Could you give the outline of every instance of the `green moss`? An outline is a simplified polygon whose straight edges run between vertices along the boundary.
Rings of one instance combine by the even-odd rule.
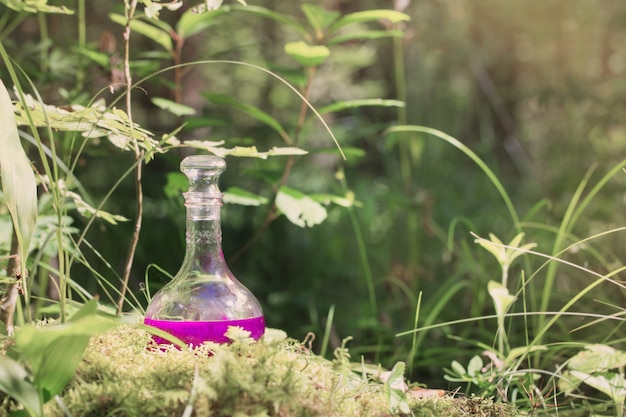
[[[150,335],[146,332],[132,327],[121,327],[113,331],[93,337],[75,377],[62,396],[63,403],[76,416],[276,416],[280,417],[337,416],[387,416],[402,415],[390,398],[390,385],[381,381],[380,374],[374,371],[353,372],[347,349],[338,349],[335,360],[330,361],[313,354],[302,343],[282,337],[255,343],[243,338],[230,345],[207,345],[190,352],[173,349],[149,350]],[[518,416],[512,407],[483,399],[456,398],[448,395],[420,399],[409,395],[399,399],[418,417],[450,416]],[[64,416],[62,409],[52,400],[46,404],[45,416]]]

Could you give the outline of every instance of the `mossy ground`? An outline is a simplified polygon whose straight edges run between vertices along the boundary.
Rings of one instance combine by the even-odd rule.
[[[206,345],[192,352],[174,349],[152,350],[146,348],[150,343],[150,334],[140,329],[125,326],[92,338],[76,375],[63,394],[60,402],[75,416],[281,416],[394,416],[398,415],[433,416],[463,416],[504,417],[521,415],[511,406],[484,399],[456,397],[442,392],[429,396],[406,394],[398,395],[398,386],[391,383],[378,371],[350,362],[347,349],[337,349],[334,360],[327,360],[312,353],[304,343],[278,336],[270,331],[265,340],[255,343],[244,337],[228,345]],[[56,400],[45,404],[45,416],[66,416]]]

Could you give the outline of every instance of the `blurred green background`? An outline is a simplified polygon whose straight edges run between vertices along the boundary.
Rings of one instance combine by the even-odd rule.
[[[329,314],[334,309],[330,344],[337,347],[345,336],[353,336],[351,351],[389,363],[409,356],[412,337],[395,335],[413,328],[418,297],[421,292],[420,324],[440,323],[494,313],[485,285],[500,278],[499,266],[491,256],[476,245],[470,231],[485,238],[490,232],[509,242],[518,229],[492,183],[468,157],[438,138],[415,134],[383,135],[384,130],[399,123],[434,127],[460,140],[486,162],[505,186],[521,218],[527,242],[538,242],[537,251],[550,253],[557,229],[579,184],[589,174],[589,188],[624,159],[626,96],[626,3],[619,0],[592,2],[585,0],[416,0],[410,1],[332,0],[315,2],[250,0],[247,4],[263,6],[303,23],[302,4],[311,3],[344,13],[395,7],[411,16],[410,23],[398,25],[405,37],[339,44],[316,73],[309,96],[316,107],[347,99],[380,98],[406,100],[406,107],[367,107],[343,110],[324,117],[343,146],[356,149],[343,161],[320,123],[312,118],[303,127],[300,146],[310,151],[309,156],[298,158],[287,184],[305,192],[352,193],[359,203],[353,210],[330,206],[326,222],[312,228],[296,227],[283,216],[272,222],[248,251],[237,253],[252,239],[265,217],[266,209],[225,204],[222,211],[225,254],[235,275],[256,294],[264,307],[267,323],[301,340],[311,331],[321,340]],[[185,139],[225,140],[229,146],[255,144],[261,151],[281,144],[280,138],[264,125],[238,111],[207,100],[203,93],[224,94],[260,108],[292,129],[297,124],[300,99],[277,80],[249,67],[204,63],[190,68],[183,81],[182,102],[197,109],[198,117],[179,136]],[[69,94],[76,66],[75,31],[70,16],[45,16],[49,42],[44,44],[37,30],[41,17],[27,18],[4,42],[15,61],[27,70],[48,102],[60,105],[72,98],[98,95],[109,102],[118,94],[107,91],[111,71],[91,64],[82,91]],[[141,300],[146,268],[154,264],[174,275],[184,255],[184,209],[176,181],[181,152],[157,155],[144,172],[145,212],[131,287]],[[234,9],[185,45],[185,60],[212,59],[244,61],[286,73],[298,65],[284,53],[284,44],[299,38],[288,26]],[[477,340],[491,345],[496,323],[482,320],[462,325],[447,325],[421,334],[420,348],[414,357],[418,380],[440,377],[441,370]],[[90,144],[83,153],[75,173],[96,202],[131,165],[133,159],[103,142]],[[571,241],[623,225],[624,172],[618,171],[591,203],[572,229]],[[173,130],[181,121],[150,104],[150,97],[171,95],[171,80],[166,76],[151,80],[135,92],[134,120],[158,135]],[[270,190],[257,173],[260,168],[269,176],[280,174],[285,161],[227,158],[228,168],[221,181],[223,189],[235,186],[269,196]],[[121,1],[87,2],[88,40],[91,47],[122,53],[121,27],[109,22],[107,14],[122,9]],[[566,259],[602,273],[621,266],[623,236],[617,233],[562,255]],[[87,238],[119,274],[122,269],[133,224],[98,224]],[[571,268],[560,268],[550,308],[556,309],[589,282],[590,276]],[[171,64],[148,39],[133,38],[137,76]],[[577,309],[612,314],[625,301],[626,291],[600,287]],[[134,219],[134,183],[126,178],[105,209]],[[543,259],[537,257],[516,265],[511,275],[518,285],[522,265],[528,277],[537,269],[528,297],[540,298]],[[563,322],[549,340],[565,340],[582,321]],[[151,267],[147,274],[153,291],[170,278]],[[94,293],[99,290],[86,271],[83,285]],[[175,22],[178,12],[162,12],[162,20]],[[368,294],[367,275],[374,282],[375,300]],[[509,331],[523,340],[524,332],[513,323]],[[366,257],[359,249],[358,231],[362,234]],[[384,21],[370,26],[391,29]],[[575,338],[594,338],[582,331]]]

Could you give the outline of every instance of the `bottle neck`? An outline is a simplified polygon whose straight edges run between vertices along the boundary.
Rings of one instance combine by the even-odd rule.
[[[224,268],[225,262],[222,247],[222,235],[221,230],[220,205],[213,205],[195,204],[193,205],[187,205],[186,228],[186,250],[185,259],[188,267],[194,270],[211,273],[215,272],[219,268]]]

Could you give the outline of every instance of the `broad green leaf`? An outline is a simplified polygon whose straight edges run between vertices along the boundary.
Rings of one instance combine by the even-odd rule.
[[[524,236],[524,233],[520,233],[514,237],[508,245],[504,245],[502,241],[490,232],[490,240],[479,238],[474,241],[493,254],[503,268],[508,268],[516,258],[522,255],[527,251],[535,247],[536,243],[530,243],[525,245],[519,246]]]
[[[213,103],[230,106],[244,112],[253,118],[271,127],[276,131],[280,133],[284,133],[284,129],[278,120],[277,120],[267,113],[256,107],[240,101],[230,96],[223,94],[218,94],[206,93],[202,95]]]
[[[276,196],[276,207],[294,224],[301,227],[311,227],[321,223],[327,218],[327,213],[325,208],[311,198],[296,190],[285,186],[282,186]]]
[[[338,19],[341,14],[335,11],[330,11],[315,5],[309,4],[302,5],[302,10],[310,24],[316,32],[317,38],[319,39],[323,38],[323,31]]]
[[[410,21],[410,16],[406,14],[394,10],[382,9],[372,10],[352,13],[345,15],[331,27],[331,31],[335,31],[340,28],[351,24],[368,22],[380,20],[388,20],[393,23],[397,23],[405,21]]]
[[[139,22],[146,23],[148,26],[153,25],[155,26],[165,33],[170,34],[174,31],[173,27],[163,20],[155,19],[148,19],[149,24],[143,20],[138,20]],[[143,16],[139,17],[143,19]]]
[[[250,192],[245,190],[238,187],[231,187],[224,192],[223,201],[224,203],[244,205],[245,206],[259,206],[265,204],[267,204],[268,200],[266,197],[259,196]]]
[[[98,304],[96,299],[91,299],[84,304],[80,309],[75,312],[69,317],[68,322],[75,322],[81,319],[97,313],[98,308]]]
[[[480,375],[482,369],[484,365],[483,361],[481,357],[477,355],[474,355],[470,360],[468,364],[467,370],[467,374],[472,377],[476,377],[476,376]]]
[[[347,42],[356,41],[361,41],[378,39],[385,38],[404,38],[404,32],[397,30],[365,30],[343,35],[334,36],[328,41],[328,45],[335,45]]]
[[[169,112],[177,116],[186,116],[193,115],[197,112],[194,108],[178,103],[168,99],[158,97],[154,97],[151,101],[155,105],[160,108]]]
[[[286,44],[284,48],[285,52],[301,64],[308,67],[320,65],[330,56],[330,51],[326,46],[320,45],[310,45],[302,41],[292,42]]]
[[[19,12],[40,13],[38,12],[45,13],[72,14],[75,13],[70,9],[64,6],[52,6],[47,4],[47,0],[0,0],[0,3],[5,4],[9,8]]]
[[[266,152],[258,151],[255,146],[246,147],[240,146],[236,146],[232,148],[224,148],[220,146],[224,143],[222,142],[201,141],[193,140],[189,140],[178,146],[183,146],[206,150],[220,157],[232,156],[239,157],[250,157],[262,159],[266,159],[271,156],[305,155],[307,151],[294,147],[275,147]]]
[[[594,388],[608,396],[617,404],[623,404],[626,399],[626,379],[618,373],[605,372],[591,375],[583,372],[575,371],[570,371],[571,374],[582,382]]]
[[[39,395],[32,383],[28,381],[28,375],[26,370],[17,362],[4,354],[0,354],[0,391],[14,399],[24,407],[31,416],[43,416]]]
[[[397,362],[393,367],[383,385],[383,390],[389,402],[389,411],[395,414],[397,413],[410,414],[410,408],[406,400],[406,393],[407,387],[404,379],[405,365],[403,362]]]
[[[82,358],[83,353],[89,342],[90,337],[85,335],[68,335],[57,337],[53,342],[46,346],[46,351],[39,366],[36,370],[34,376],[34,385],[42,392],[43,396],[42,400],[44,403],[48,401],[56,395],[60,394],[65,387],[70,381],[74,375]]]
[[[0,173],[2,189],[7,206],[10,213],[19,244],[19,254],[21,259],[22,277],[26,272],[26,260],[30,243],[35,227],[37,219],[37,206],[36,179],[28,158],[20,142],[16,119],[14,113],[14,108],[4,84],[0,80]]]
[[[340,111],[353,108],[370,107],[405,107],[405,103],[402,101],[390,99],[383,99],[377,98],[375,99],[363,99],[339,101],[323,107],[319,108],[318,111],[321,114]]]
[[[297,22],[287,17],[281,13],[275,12],[269,9],[257,6],[249,5],[244,7],[238,6],[233,6],[233,9],[253,14],[274,20],[280,23],[284,24],[293,28],[303,35],[308,35],[307,30],[301,25]]]
[[[289,156],[304,155],[308,153],[308,151],[295,147],[274,147],[266,152],[267,156]]]
[[[147,37],[161,46],[166,50],[169,51],[173,50],[173,46],[171,36],[164,30],[151,24],[135,19],[131,22],[130,26],[131,30]],[[125,17],[123,15],[113,14],[109,14],[110,19],[115,23],[125,26],[127,22]]]
[[[41,104],[30,96],[26,96],[26,106],[28,106],[32,121],[37,128],[47,126],[55,130],[82,132],[83,137],[90,138],[107,137],[112,144],[124,150],[133,150],[132,141],[136,141],[138,145],[147,151],[151,151],[159,145],[152,138],[152,133],[142,128],[136,123],[131,123],[124,111],[115,108],[107,109],[100,103],[96,103],[90,107],[85,107],[78,105],[72,105],[69,110],[51,105]],[[31,122],[26,116],[26,111],[21,103],[16,103],[16,109],[17,121],[19,125],[27,125]]]
[[[490,240],[482,239],[477,239],[476,242],[477,243],[484,248],[494,256],[498,261],[499,265],[506,265],[506,250],[502,241],[493,234],[489,233]]]
[[[217,18],[231,10],[226,5],[216,10],[204,12],[205,13],[196,13],[191,9],[187,10],[181,17],[176,26],[178,35],[184,38],[188,38],[205,30],[217,23]]]
[[[516,299],[516,297],[510,294],[508,289],[500,283],[493,281],[488,281],[488,291],[493,300],[496,313],[498,317],[504,316],[512,304]]]
[[[310,194],[309,197],[318,202],[325,205],[328,205],[332,203],[338,205],[342,207],[350,207],[354,205],[354,200],[347,197],[340,196],[328,194]]]
[[[30,364],[34,374],[33,383],[44,396],[44,402],[60,393],[73,376],[76,370],[91,336],[111,329],[117,326],[122,322],[94,314],[93,311],[95,300],[83,306],[84,312],[78,311],[72,320],[64,324],[40,327],[30,326],[23,326],[17,329],[15,335],[15,342],[16,348]]]
[[[460,376],[468,375],[465,369],[462,364],[455,360],[453,360],[451,364],[452,371],[457,375]]]
[[[589,373],[602,372],[612,369],[622,368],[626,366],[626,352],[614,348],[610,346],[599,344],[586,345],[584,350],[578,353],[568,361],[568,369]]]

